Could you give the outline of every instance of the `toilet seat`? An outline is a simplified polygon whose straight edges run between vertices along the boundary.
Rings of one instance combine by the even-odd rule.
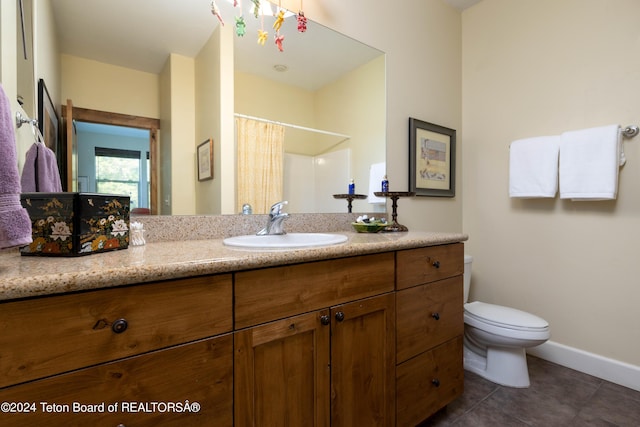
[[[480,302],[474,302],[465,304],[464,309],[464,319],[466,324],[498,335],[505,335],[522,338],[541,339],[548,338],[549,330],[549,324],[543,319],[530,313],[508,307]]]

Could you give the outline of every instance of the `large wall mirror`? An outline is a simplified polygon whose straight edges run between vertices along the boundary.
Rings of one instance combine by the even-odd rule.
[[[275,42],[274,15],[279,10],[277,3],[262,2],[264,9],[256,20],[252,9],[254,2],[241,1],[244,10],[234,7],[232,0],[215,0],[224,25],[213,15],[210,0],[177,1],[173,0],[55,0],[51,4],[61,58],[61,104],[72,93],[72,103],[77,107],[160,119],[157,181],[157,214],[207,214],[236,213],[243,202],[237,195],[226,196],[223,189],[240,185],[237,179],[227,179],[219,170],[239,160],[224,158],[225,147],[237,145],[235,120],[250,120],[284,127],[283,198],[289,200],[288,212],[347,212],[347,202],[332,195],[346,192],[350,178],[356,181],[356,192],[366,195],[379,184],[370,180],[373,168],[384,172],[386,123],[385,59],[382,52],[316,23],[308,16],[306,32],[299,32],[296,16],[286,16],[278,33],[282,41],[282,52]],[[197,180],[197,147],[210,136],[213,140],[213,181]],[[83,88],[89,73],[98,68],[107,79],[122,71],[122,87],[134,87],[123,94],[115,87],[100,94],[98,84]],[[202,136],[189,130],[192,118],[219,126],[227,117],[232,114],[233,131],[218,139],[215,134]],[[211,61],[218,68],[203,72],[199,54],[215,39],[218,60]],[[195,58],[194,83],[182,86],[173,80],[189,58]],[[202,111],[200,97],[211,83],[220,98],[211,112]],[[363,199],[354,202],[354,212],[384,211],[383,201]],[[92,168],[82,168],[81,150],[76,150],[81,185],[90,185]],[[221,78],[221,71],[229,58],[233,64],[232,91]],[[130,81],[123,69],[156,76],[140,82]],[[234,203],[202,202],[203,193],[208,197],[235,197]],[[81,133],[101,134],[98,128],[77,123]],[[246,32],[241,36],[235,20],[242,15]],[[259,29],[269,34],[263,46],[258,42]],[[126,108],[145,102],[151,105],[132,112]],[[145,195],[138,198],[142,204],[153,198]],[[115,140],[112,130],[102,139]],[[192,111],[193,98],[201,110]],[[186,137],[175,135],[183,127]],[[147,160],[143,148],[139,159]],[[149,92],[144,101],[136,99]]]
[[[17,22],[17,44],[16,48],[17,52],[17,90],[18,102],[29,117],[36,117],[35,94],[34,63],[33,46],[33,24],[32,1],[18,0],[17,5],[17,14],[16,18]]]

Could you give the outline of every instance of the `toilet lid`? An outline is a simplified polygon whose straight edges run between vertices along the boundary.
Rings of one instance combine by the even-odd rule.
[[[548,323],[543,319],[530,313],[508,307],[485,303],[477,301],[465,304],[464,308],[467,315],[479,321],[501,327],[519,330],[543,330],[548,328]]]

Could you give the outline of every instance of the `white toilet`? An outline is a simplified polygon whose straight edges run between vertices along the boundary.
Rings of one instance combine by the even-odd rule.
[[[497,384],[512,387],[525,388],[530,385],[525,349],[539,345],[547,341],[550,337],[549,326],[544,319],[526,312],[507,307],[479,302],[473,302],[467,303],[470,285],[472,257],[465,254],[464,261],[464,321],[465,325],[464,340],[464,369],[479,375]]]

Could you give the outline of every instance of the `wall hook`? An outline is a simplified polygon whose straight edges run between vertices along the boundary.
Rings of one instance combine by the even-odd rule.
[[[625,137],[630,138],[637,136],[640,132],[639,126],[631,125],[623,129],[622,132]]]

